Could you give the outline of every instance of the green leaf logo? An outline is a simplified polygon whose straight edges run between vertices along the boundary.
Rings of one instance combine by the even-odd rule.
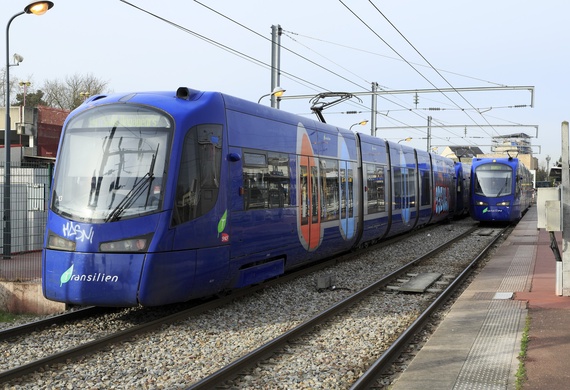
[[[227,209],[226,209],[218,224],[217,230],[218,232],[218,238],[220,234],[225,228],[227,220]]]
[[[60,287],[65,283],[66,283],[71,279],[73,272],[73,263],[72,266],[61,275],[60,280]]]
[[[488,208],[486,208],[488,207],[484,208],[482,212],[483,214],[487,212],[488,212]]]

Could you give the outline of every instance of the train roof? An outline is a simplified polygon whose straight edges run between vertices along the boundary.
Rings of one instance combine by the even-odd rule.
[[[292,123],[297,123],[301,122],[305,127],[344,133],[343,136],[353,138],[356,134],[349,130],[330,124],[320,122],[316,120],[273,108],[230,95],[221,92],[209,91],[203,91],[180,86],[176,91],[151,91],[129,92],[106,94],[101,94],[92,96],[70,114],[71,118],[80,112],[99,105],[126,102],[136,104],[150,105],[170,112],[176,106],[172,103],[176,99],[180,99],[188,101],[197,101],[203,99],[214,99],[218,98],[223,99],[226,108],[238,111],[242,111],[258,115],[270,116],[275,119]]]

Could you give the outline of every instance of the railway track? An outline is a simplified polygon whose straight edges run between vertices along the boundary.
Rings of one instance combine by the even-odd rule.
[[[411,324],[381,356],[369,368],[351,387],[351,390],[367,389],[375,385],[379,377],[390,369],[391,365],[398,357],[418,332],[426,323],[431,315],[447,302],[451,295],[461,288],[464,281],[480,263],[498,240],[500,240],[509,228],[509,226],[499,231],[483,249],[480,253],[476,255],[460,274],[455,277],[447,286]]]
[[[43,371],[57,363],[68,362],[72,359],[86,359],[85,356],[98,352],[104,354],[101,350],[108,346],[119,346],[126,340],[136,338],[144,338],[143,334],[151,332],[159,332],[165,324],[171,324],[186,320],[191,317],[199,318],[200,314],[228,304],[232,301],[270,288],[274,284],[288,283],[287,278],[281,278],[273,282],[244,290],[230,296],[200,305],[166,316],[131,327],[82,344],[9,369],[0,373],[0,382],[8,382],[34,372]],[[418,267],[419,259],[409,265],[395,270],[386,277],[354,294],[334,304],[329,310],[307,319],[304,323],[284,332],[267,346],[252,347],[253,352],[252,356],[245,355],[238,358],[226,368],[221,369],[219,374],[186,383],[193,388],[211,388],[213,382],[220,383],[234,380],[229,377],[237,375],[243,378],[248,378],[256,374],[242,374],[248,371],[246,367],[254,365],[265,357],[279,355],[277,351],[285,349],[287,354],[292,355],[291,346],[304,345],[304,341],[295,341],[292,345],[292,340],[298,340],[308,333],[325,326],[324,324],[343,311],[358,304],[365,296],[369,296],[375,291],[380,290],[384,294],[394,295],[399,293],[386,289],[387,284],[396,277],[404,273],[418,273],[423,271],[409,268]],[[340,263],[348,257],[356,255],[350,254],[341,259],[332,260],[327,264],[320,264],[302,272],[307,273],[313,273],[324,267],[330,267],[336,263]],[[290,280],[298,278],[299,274],[289,276]],[[56,325],[42,325],[50,328]],[[423,262],[429,264],[429,260]],[[345,295],[350,295],[344,291]],[[12,337],[22,337],[13,335]]]
[[[44,357],[0,371],[0,384],[52,365],[92,354],[104,348],[109,345],[116,344],[134,337],[157,329],[164,325],[170,324],[228,304],[232,301],[277,284],[285,283],[304,274],[311,273],[335,263],[341,259],[345,260],[354,255],[348,254],[343,256],[316,264],[269,282],[234,292],[229,296],[220,297],[202,303],[171,305],[173,314],[151,314],[159,318],[152,320],[141,320],[141,324],[134,326],[124,325],[128,329],[118,330],[102,336],[96,336],[94,340],[81,343],[74,347],[48,354]],[[64,323],[77,322],[104,315],[110,312],[117,312],[121,309],[98,307],[87,307],[14,327],[0,330],[0,342],[10,343],[16,338],[15,342],[22,342],[28,344],[35,344],[25,338],[32,338],[35,333],[45,331],[58,335],[57,327]],[[141,309],[149,312],[154,309]],[[138,322],[138,318],[130,321],[131,322]],[[400,237],[391,242],[404,239]],[[49,334],[41,339],[50,338]],[[123,309],[128,312],[135,309]],[[136,318],[143,317],[135,314]],[[84,327],[82,324],[77,327]],[[162,311],[162,308],[156,310]]]
[[[235,386],[239,388],[262,385],[252,382],[256,371],[258,376],[264,375],[261,370],[246,372],[250,367],[263,365],[270,356],[274,363],[276,355],[288,355],[287,360],[296,359],[305,355],[311,355],[304,352],[303,346],[312,343],[313,336],[308,336],[302,341],[296,341],[319,327],[330,326],[325,324],[330,321],[345,321],[346,317],[333,320],[334,317],[349,309],[354,313],[366,311],[370,309],[355,308],[354,305],[373,305],[376,300],[367,298],[372,294],[386,287],[404,274],[411,274],[413,278],[427,273],[421,273],[421,269],[426,267],[421,263],[435,258],[451,245],[460,245],[460,241],[481,229],[473,228],[462,235],[453,239],[428,253],[412,261],[367,287],[361,290],[296,327],[228,365],[187,388],[194,390],[209,389],[217,387]],[[387,350],[377,353],[381,356],[352,384],[351,389],[366,389],[372,386],[377,387],[376,381],[392,364],[412,338],[422,327],[432,313],[445,302],[454,291],[461,286],[462,281],[469,275],[471,271],[502,236],[505,230],[495,231],[493,237],[466,267],[440,292],[434,295],[426,309],[415,318],[410,324],[397,338]],[[424,289],[418,290],[419,281],[414,290],[392,287],[392,291],[412,291],[423,292],[433,283],[426,283]],[[286,346],[295,341],[295,347],[290,349]],[[265,363],[265,367],[272,367],[277,365]],[[409,281],[405,281],[404,285],[414,285]],[[238,375],[243,379],[233,380]],[[279,377],[274,372],[271,377]],[[306,366],[311,366],[309,360]]]

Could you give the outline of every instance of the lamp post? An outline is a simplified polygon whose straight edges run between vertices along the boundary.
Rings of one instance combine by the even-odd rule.
[[[11,133],[10,104],[10,89],[9,70],[10,66],[9,59],[9,28],[13,20],[20,15],[27,14],[43,15],[53,7],[54,3],[50,1],[38,1],[30,3],[22,12],[16,14],[8,21],[6,29],[6,82],[5,86],[6,92],[6,102],[5,100],[6,110],[5,139],[5,163],[4,172],[5,176],[4,181],[4,192],[3,196],[4,204],[4,220],[3,243],[3,257],[6,259],[11,257],[11,217],[10,213],[11,209],[10,179],[11,159],[10,153],[11,149],[10,140]]]
[[[20,80],[19,85],[23,87],[23,105],[25,108],[26,102],[27,86],[28,88],[31,84],[31,82],[29,81],[21,81]]]
[[[279,87],[275,87],[273,91],[271,93],[267,94],[264,95],[259,98],[258,103],[259,104],[263,98],[270,96],[274,96],[278,98],[279,98],[284,94],[286,90],[278,86]]]
[[[353,127],[357,125],[359,125],[363,126],[367,124],[368,122],[368,120],[362,120],[362,121],[355,123],[350,126],[349,130],[352,130],[352,126]]]

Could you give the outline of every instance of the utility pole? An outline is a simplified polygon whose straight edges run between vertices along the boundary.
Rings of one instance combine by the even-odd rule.
[[[280,86],[280,40],[282,33],[282,29],[280,25],[272,25],[272,42],[271,75],[271,86],[270,91],[274,91],[276,87]],[[279,108],[279,100],[276,96],[272,94],[271,97],[271,107],[275,108]]]
[[[570,296],[570,250],[568,247],[570,232],[570,205],[569,201],[570,193],[570,177],[569,154],[569,127],[568,122],[562,122],[562,155],[561,178],[561,189],[562,193],[561,197],[562,201],[562,246],[563,250],[562,259],[562,296]]]
[[[376,92],[378,88],[378,83],[376,82],[372,82],[372,87],[371,108],[371,136],[375,137],[376,136],[376,132],[377,108],[377,96]]]
[[[432,118],[433,117],[429,116],[427,118],[427,152],[429,153],[431,150],[431,124]]]

